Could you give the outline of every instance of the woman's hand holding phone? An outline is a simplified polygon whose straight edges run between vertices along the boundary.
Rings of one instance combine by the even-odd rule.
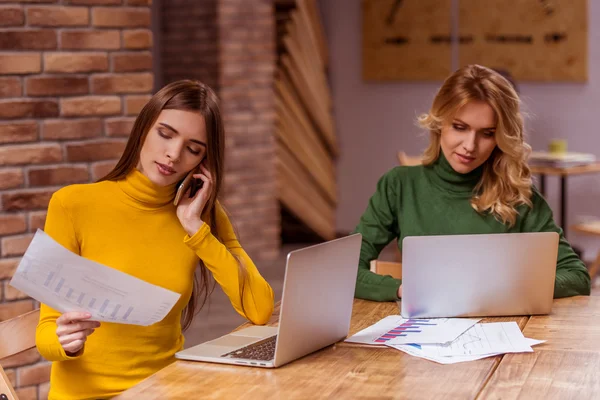
[[[203,162],[199,165],[199,169],[193,175],[193,179],[200,179],[202,182],[202,187],[196,192],[194,196],[190,198],[189,195],[191,188],[188,188],[177,204],[177,215],[185,231],[191,236],[195,234],[201,227],[204,223],[201,218],[202,213],[211,194],[212,190],[212,176],[210,172]]]

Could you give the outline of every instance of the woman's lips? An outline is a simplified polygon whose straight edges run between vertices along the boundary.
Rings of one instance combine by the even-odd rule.
[[[175,170],[169,167],[168,166],[157,162],[157,168],[160,174],[161,173],[162,175],[169,176],[175,174],[176,172]]]

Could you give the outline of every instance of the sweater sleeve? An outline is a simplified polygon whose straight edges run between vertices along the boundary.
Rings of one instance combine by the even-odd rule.
[[[391,241],[399,236],[397,209],[399,202],[399,189],[398,168],[394,168],[383,176],[378,182],[376,191],[370,199],[366,210],[362,216],[355,232],[362,233],[362,241],[357,279],[355,293],[355,297],[375,301],[391,301],[399,299],[397,294],[401,281],[390,276],[384,276],[376,274],[370,271],[370,261],[376,259],[384,247]]]
[[[82,355],[85,347],[75,357],[68,356],[59,341],[56,332],[57,327],[56,320],[62,313],[44,304],[40,305],[40,319],[36,329],[36,345],[39,352],[47,361],[61,361],[78,358]],[[60,244],[72,252],[78,254],[80,253],[79,243],[78,243],[71,218],[65,209],[59,197],[59,191],[52,196],[49,204],[44,231]]]
[[[260,274],[257,268],[240,244],[236,237],[232,226],[223,208],[217,203],[217,218],[218,235],[222,241],[221,243],[211,232],[207,223],[203,224],[199,231],[190,237],[186,235],[184,242],[193,250],[204,263],[230,300],[231,304],[238,313],[255,324],[263,324],[267,323],[273,311],[274,305],[274,296],[272,288]]]
[[[548,204],[541,194],[534,188],[532,199],[533,206],[525,217],[523,227],[525,232],[556,232],[560,235],[557,262],[554,295],[555,298],[567,297],[578,295],[589,295],[591,290],[591,282],[589,273],[585,265],[576,254],[569,243],[564,236],[563,230],[554,223],[552,211]]]

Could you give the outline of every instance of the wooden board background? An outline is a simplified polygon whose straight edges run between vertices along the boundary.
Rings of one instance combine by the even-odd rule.
[[[451,73],[451,46],[449,41],[451,30],[451,0],[406,0],[400,1],[393,18],[389,17],[397,0],[362,0],[362,18],[363,40],[362,46],[363,80],[440,80],[445,78]],[[399,38],[406,43],[397,43]]]
[[[588,77],[588,42],[587,0],[459,0],[459,36],[462,40],[459,45],[459,65],[477,63],[488,67],[506,69],[517,81],[586,81]]]
[[[458,0],[458,53],[459,66],[475,63],[498,69],[509,71],[517,81],[568,81],[583,82],[588,80],[588,0]],[[444,80],[451,72],[452,47],[448,41],[451,33],[452,15],[452,0],[362,0],[363,41],[362,45],[363,79],[368,81],[401,80]]]

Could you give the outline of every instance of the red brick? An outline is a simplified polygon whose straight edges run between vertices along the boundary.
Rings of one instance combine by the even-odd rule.
[[[123,47],[127,49],[150,49],[152,46],[152,35],[151,31],[146,29],[140,30],[123,30]]]
[[[65,52],[59,53],[44,53],[44,68],[45,72],[61,72],[66,73],[89,72],[101,72],[108,71],[108,57],[106,53],[90,52],[77,52],[73,53]]]
[[[0,77],[0,98],[5,97],[3,98],[12,97],[20,97],[22,94],[22,90],[21,79],[17,77]]]
[[[0,100],[0,119],[29,118],[27,117],[38,118],[58,117],[58,105],[56,101],[52,100]]]
[[[15,369],[6,369],[5,372],[9,381],[14,388],[16,385],[16,373]],[[1,361],[0,363],[1,365]]]
[[[122,141],[110,140],[112,141],[94,142],[89,142],[77,144],[66,144],[67,160],[70,162],[99,161],[103,160],[118,159],[124,151],[126,142]]]
[[[34,232],[38,229],[39,229],[43,230],[44,228],[47,212],[46,211],[43,211],[39,212],[30,212],[29,215],[29,228],[30,232]]]
[[[61,32],[61,49],[97,49],[114,50],[120,48],[120,31],[116,30],[97,30],[93,31],[65,31]]]
[[[0,124],[0,144],[15,143],[20,143],[36,141],[38,138],[38,126],[37,122],[28,121],[24,122],[15,122],[9,123],[4,123]]]
[[[135,122],[135,118],[116,118],[114,119],[107,119],[105,123],[105,131],[107,136],[112,137],[128,137]]]
[[[0,32],[0,50],[48,50],[57,48],[57,41],[56,32],[53,30],[5,30]]]
[[[17,395],[19,399],[20,400],[38,400],[38,395],[37,386],[28,386],[26,387],[20,387],[15,389]]]
[[[151,6],[152,2],[152,0],[126,0],[126,4],[132,6]]]
[[[135,28],[138,27],[150,27],[151,20],[149,8],[129,8],[121,7],[117,8],[113,7],[94,7],[92,13],[92,17],[93,25],[99,27]]]
[[[2,203],[4,211],[40,210],[47,209],[48,204],[51,197],[55,190],[26,190],[10,193],[2,193]]]
[[[142,109],[151,98],[151,95],[136,95],[132,96],[126,96],[125,103],[126,101],[125,114],[128,115],[137,116]]]
[[[19,26],[23,26],[25,21],[24,13],[22,7],[14,6],[0,6],[0,27]]]
[[[30,187],[39,186],[54,186],[75,183],[87,182],[89,178],[89,175],[87,166],[72,166],[41,167],[39,168],[33,168],[28,171],[29,183]]]
[[[75,95],[87,94],[89,92],[88,83],[88,77],[62,76],[63,77],[48,76],[39,76],[37,77],[26,78],[26,94],[29,96],[52,96]]]
[[[22,256],[25,252],[30,243],[33,238],[33,234],[5,237],[1,239],[2,255],[3,257]]]
[[[105,176],[112,171],[116,164],[118,160],[113,160],[111,161],[107,161],[97,162],[92,164],[92,178],[94,182]]]
[[[96,75],[92,76],[92,92],[96,94],[129,93],[146,93],[151,91],[153,87],[153,74],[149,72],[150,73],[134,73],[116,74]]]
[[[89,9],[86,7],[72,7],[40,6],[38,7],[29,7],[27,10],[27,19],[30,26],[66,27],[81,26],[87,26],[90,20],[89,13]]]
[[[38,399],[40,400],[47,399],[48,397],[50,386],[49,382],[45,382],[47,383],[40,384],[38,387]],[[276,254],[279,255],[279,252]]]
[[[22,169],[13,168],[11,169],[4,169],[0,171],[0,190],[2,190],[20,187],[22,186],[24,181],[23,177],[23,173]]]
[[[19,301],[11,302],[0,304],[0,321],[4,321],[15,317],[25,313],[33,310],[33,302],[30,300],[23,300]]]
[[[64,0],[64,4],[82,5],[121,5],[123,0]]]
[[[15,165],[38,164],[52,163],[62,161],[62,152],[60,146],[56,144],[32,144],[28,145],[22,145],[4,146],[0,147],[0,165]]]
[[[0,56],[0,74],[22,74],[39,73],[41,70],[41,55],[38,53],[2,53]]]
[[[152,54],[149,52],[127,52],[123,53],[113,53],[111,56],[112,58],[113,72],[128,72],[152,70]]]
[[[27,226],[24,214],[0,214],[0,235],[8,235],[22,233],[26,232]]]
[[[121,113],[121,99],[116,96],[87,96],[83,97],[60,99],[61,110],[62,116],[73,116],[116,115]]]
[[[102,121],[99,119],[60,119],[58,120],[47,120],[43,122],[42,129],[42,136],[43,140],[61,140],[84,139],[102,136]]]
[[[48,382],[50,377],[50,373],[51,363],[46,362],[30,366],[17,369],[18,381],[20,386],[36,385],[42,383]]]
[[[57,3],[60,1],[58,0],[0,0],[0,3]]]
[[[29,298],[28,295],[9,285],[9,281],[5,281],[4,290],[4,299],[9,301],[25,299]],[[22,364],[17,364],[17,360],[14,365],[24,365]],[[25,353],[21,353],[16,356],[18,356]],[[10,358],[5,359],[8,361]],[[5,360],[1,363],[4,364]],[[38,360],[34,360],[34,362]],[[37,354],[37,349],[36,352]]]
[[[0,279],[11,279],[20,261],[20,258],[13,258],[9,259],[0,259]]]

